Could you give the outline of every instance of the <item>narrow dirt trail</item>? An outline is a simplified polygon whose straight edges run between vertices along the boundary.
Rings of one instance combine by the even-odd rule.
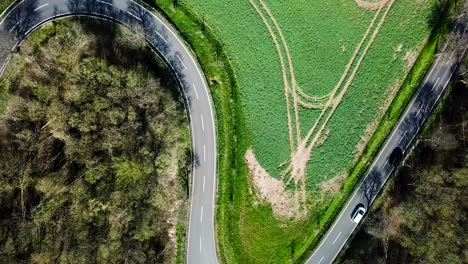
[[[391,8],[396,0],[392,0],[388,5],[384,14],[376,29],[375,29],[371,38],[364,50],[362,55],[359,60],[350,77],[346,83],[343,89],[334,103],[332,110],[316,135],[311,143],[308,147],[308,151],[312,151],[317,141],[320,137],[321,132],[323,131],[336,110],[349,88],[355,77],[355,76],[359,69],[361,64],[365,57],[369,49],[372,45],[380,30],[380,29],[385,21],[385,19],[391,9]]]
[[[294,152],[295,147],[294,146],[294,138],[292,124],[290,109],[289,86],[286,68],[284,59],[282,53],[281,48],[277,40],[273,30],[269,24],[267,20],[260,9],[252,0],[248,1],[255,10],[262,20],[270,35],[274,43],[281,64],[283,80],[284,90],[286,101],[287,106],[288,124],[288,128],[290,145],[291,153]]]
[[[299,100],[298,99],[296,90],[297,84],[293,63],[288,45],[280,27],[275,18],[268,7],[263,1],[264,0],[259,0],[263,8],[273,23],[279,35],[285,51],[289,66],[292,88],[293,102],[295,115],[296,127],[297,144],[301,143],[301,135],[299,115],[298,104]]]
[[[319,123],[326,111],[330,106],[334,99],[337,92],[342,85],[346,78],[353,64],[361,49],[369,35],[377,19],[378,18],[383,7],[383,4],[378,10],[374,16],[374,17],[360,42],[356,48],[354,53],[352,57],[348,63],[339,81],[332,91],[324,109],[320,114],[313,126],[309,132],[306,136],[304,140],[308,142],[315,131]]]

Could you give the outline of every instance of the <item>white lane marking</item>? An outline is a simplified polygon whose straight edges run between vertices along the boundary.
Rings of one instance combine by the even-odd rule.
[[[201,222],[203,222],[203,211],[204,207],[202,205],[201,207],[200,221]]]
[[[2,25],[6,19],[13,10],[14,9],[10,7],[13,7],[15,4],[15,2],[13,2],[9,4],[7,8],[6,8],[4,12],[0,13],[0,16],[4,15],[2,21],[1,20],[0,25]],[[23,0],[22,0],[16,4],[16,8],[17,7],[25,1]],[[9,11],[5,16],[4,13],[6,11],[9,10]]]
[[[465,54],[467,50],[468,49],[465,49],[462,54],[458,61],[458,63],[460,63],[462,59],[463,59]]]
[[[416,117],[418,117],[422,109],[422,106],[421,106],[416,114]]]
[[[141,22],[143,21],[139,18],[139,17],[128,11],[127,10],[127,14],[128,14],[137,20]]]
[[[323,261],[324,257],[323,255],[322,257],[319,261],[318,264],[319,264]]]
[[[401,118],[394,128],[385,144],[381,149],[380,153],[377,157],[369,167],[367,172],[363,179],[365,179],[369,174],[375,166],[376,163],[384,152],[381,150],[386,149],[387,145],[391,142],[391,140],[405,118]],[[424,89],[422,89],[430,77],[432,73],[437,65],[441,57],[439,56],[437,59],[430,72],[426,77],[425,81],[422,87],[419,87],[417,94],[413,96],[404,113],[402,116],[403,117],[408,115],[409,111],[411,111],[414,104],[420,93]],[[341,219],[346,210],[351,204],[355,197],[359,192],[364,181],[363,180],[355,190],[353,194],[341,211],[340,215],[336,219]],[[332,231],[338,223],[338,221],[334,221],[334,223],[328,231],[326,236],[321,241],[321,242],[309,259],[312,258],[315,253],[321,248],[323,244],[328,238]],[[393,171],[394,167],[392,170]]]
[[[206,149],[204,144],[203,146],[203,153],[204,161],[206,161]]]
[[[177,59],[180,61],[185,70],[187,69],[186,66],[178,54],[176,54]]]
[[[332,244],[334,245],[342,233],[343,232],[340,232],[335,239]]]
[[[386,167],[389,161],[388,159],[387,159],[383,167],[384,169]]]
[[[45,3],[47,4],[44,4],[34,9],[33,11],[36,11],[49,5],[49,3]]]
[[[406,129],[404,133],[401,138],[402,139],[400,139],[398,144],[400,144],[406,135],[407,134],[407,130]]]
[[[202,127],[202,131],[205,131],[205,129],[203,115],[201,115],[201,121]]]
[[[202,251],[202,240],[201,235],[199,240],[200,242],[199,250],[200,248],[200,254]]]
[[[453,71],[452,73],[448,79],[447,80],[444,86],[445,88],[447,86],[451,79],[452,74],[453,76]]]
[[[438,77],[438,78],[434,84],[431,90],[431,92],[436,88],[439,81],[440,81],[440,77]]]
[[[96,1],[98,2],[112,7],[114,5],[111,3],[99,0]]]
[[[441,53],[443,53],[446,49],[448,45],[448,42],[446,42],[443,49]]]
[[[336,259],[337,255],[339,254],[346,243],[347,242],[347,238],[346,240],[344,240],[339,249],[334,255],[332,259],[332,260]],[[391,171],[387,174],[386,179],[387,177],[386,182],[388,179],[389,175],[391,175],[395,169],[395,167],[393,167]],[[357,228],[358,224],[354,225],[350,233],[351,234],[355,232],[353,231]],[[376,197],[374,196],[371,201],[370,204],[374,201]],[[386,183],[385,181],[384,184]]]
[[[10,34],[16,27],[17,25],[18,27],[18,24],[22,21],[17,22],[10,30]]]
[[[158,36],[166,43],[167,43],[167,40],[161,35],[163,34],[161,34],[157,31],[155,31]]]
[[[441,57],[442,56],[438,56],[437,60],[436,60],[435,64],[433,64],[432,68],[428,75],[427,75],[425,80],[422,86],[423,88],[427,82],[432,74],[438,63]],[[421,88],[420,90],[422,90]]]
[[[447,66],[449,63],[450,63],[455,52],[455,50],[453,51],[452,52],[449,58],[446,63]]]
[[[200,69],[197,65],[197,63],[185,45],[182,44],[181,46],[189,57],[192,62],[195,66],[195,68],[202,82],[204,90],[208,99],[211,117],[212,120],[215,120],[213,109],[213,103],[211,99],[207,84],[203,74]],[[161,19],[154,14],[153,12],[149,12],[159,23],[163,25],[163,27],[169,31],[179,43],[184,43],[171,29],[167,27],[165,23],[163,23]],[[216,196],[216,189],[217,185],[213,184],[212,200],[212,204],[215,204]],[[192,204],[193,198],[191,200],[189,219],[191,219],[193,208]],[[217,149],[216,148],[216,137],[214,137],[215,144],[213,144],[213,153],[216,153]],[[213,167],[213,175],[216,176],[217,167],[216,169],[216,162]],[[215,232],[211,232],[213,237],[213,241],[216,241]],[[190,252],[190,243],[188,243],[187,250],[189,256]],[[213,135],[216,135],[215,126],[212,126]],[[130,1],[137,5],[142,8],[144,8],[140,4],[134,1]],[[191,226],[189,223],[188,231],[189,235],[191,232]],[[212,208],[213,215],[215,215],[215,205]],[[192,140],[194,143],[194,135],[192,132]],[[216,250],[214,252],[216,260],[217,259]],[[194,185],[192,185],[192,190],[194,190]]]
[[[206,180],[206,176],[204,176],[203,179],[203,194],[205,192]]]
[[[193,85],[193,89],[194,89],[197,100],[199,99],[199,97],[196,86],[195,85],[194,83]]]

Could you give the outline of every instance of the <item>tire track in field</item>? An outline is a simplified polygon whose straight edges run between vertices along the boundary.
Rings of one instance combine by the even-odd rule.
[[[308,141],[315,131],[315,130],[319,123],[322,119],[323,115],[325,115],[326,111],[335,98],[336,93],[343,84],[355,60],[362,48],[377,20],[383,7],[383,4],[378,10],[374,16],[374,17],[360,42],[356,48],[354,53],[352,57],[348,63],[339,81],[332,91],[330,95],[329,99],[326,103],[326,106],[320,114],[313,126],[305,138]]]
[[[336,110],[349,88],[355,77],[355,76],[359,69],[362,62],[366,56],[369,49],[372,45],[379,32],[380,29],[385,21],[385,19],[392,7],[396,0],[391,0],[387,7],[383,16],[377,27],[374,31],[372,36],[352,73],[350,77],[346,83],[343,89],[337,98],[332,100],[335,101],[332,109],[324,123],[322,125],[319,131],[316,135],[311,143],[308,148],[311,151],[320,137],[321,132],[323,131]],[[381,7],[383,7],[383,3]]]
[[[272,29],[267,20],[263,14],[260,9],[253,1],[254,0],[249,0],[250,5],[252,6],[260,17],[262,21],[267,29],[274,43],[280,62],[282,71],[283,81],[284,88],[287,107],[288,129],[291,153],[294,152],[295,147],[294,146],[294,138],[292,124],[290,109],[289,86],[286,68],[284,59],[282,53],[281,48]]]
[[[296,128],[297,144],[301,143],[301,134],[299,117],[298,104],[298,99],[296,89],[297,85],[295,73],[293,63],[289,49],[289,47],[285,39],[281,29],[275,18],[268,7],[263,1],[264,0],[259,0],[263,8],[273,23],[278,33],[284,48],[289,65],[290,75],[292,86],[293,101],[295,116]]]
[[[294,181],[295,188],[294,195],[295,204],[291,205],[300,217],[300,206],[306,202],[306,168],[312,152],[313,148],[325,141],[329,134],[322,136],[322,133],[338,107],[353,81],[370,47],[371,47],[393,4],[397,0],[390,0],[391,1],[381,18],[371,37],[363,51],[362,48],[369,36],[384,7],[389,0],[384,0],[378,3],[379,7],[375,15],[347,65],[339,81],[332,91],[328,95],[320,97],[315,97],[307,95],[297,84],[293,63],[287,42],[278,23],[270,10],[263,0],[258,0],[265,14],[253,0],[248,0],[261,19],[267,29],[274,44],[279,58],[281,67],[287,108],[290,145],[291,151],[290,158],[278,167],[282,167],[289,163],[288,167],[279,175],[284,181],[286,176],[290,176],[285,186],[289,185],[291,181]],[[300,125],[298,105],[305,108],[322,109],[320,114],[304,139],[301,139]],[[296,137],[297,143],[294,142],[294,137],[293,120],[291,114],[291,92],[293,103],[293,110],[295,115],[296,131]],[[350,76],[346,79],[360,52],[361,55]],[[328,114],[317,133],[315,131],[327,112]],[[277,33],[275,33],[267,18],[271,20]],[[290,80],[288,80],[288,71],[287,67],[289,67]],[[305,102],[298,96],[298,92],[301,97],[305,98]],[[315,134],[313,140],[309,143],[310,139]],[[281,40],[282,48],[278,40]],[[326,111],[331,107],[331,111]],[[282,53],[284,48],[285,55]]]
[[[284,179],[289,173],[291,175],[288,181],[294,180],[295,185],[301,181],[304,185],[306,181],[306,167],[311,156],[312,150],[316,145],[318,141],[323,141],[322,133],[335,111],[337,107],[353,80],[356,72],[359,70],[360,65],[366,54],[368,49],[372,44],[379,30],[385,19],[387,12],[382,17],[379,26],[374,31],[373,37],[370,40],[366,48],[362,54],[359,61],[354,68],[353,74],[351,75],[339,96],[335,99],[336,94],[344,81],[362,48],[375,24],[384,5],[383,4],[374,17],[366,32],[357,47],[340,80],[333,90],[327,102],[320,115],[317,119],[314,125],[302,142],[298,146],[295,153],[292,152],[291,161],[288,167],[283,171],[281,175]],[[322,120],[328,109],[333,103],[333,108],[329,113],[323,124],[315,135],[312,142],[308,145],[310,139],[314,133],[318,125]]]

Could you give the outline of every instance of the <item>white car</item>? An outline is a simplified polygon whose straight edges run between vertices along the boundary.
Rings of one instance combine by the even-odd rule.
[[[366,210],[362,204],[358,204],[360,205],[357,205],[352,214],[351,219],[354,223],[358,224],[362,219],[366,212]]]

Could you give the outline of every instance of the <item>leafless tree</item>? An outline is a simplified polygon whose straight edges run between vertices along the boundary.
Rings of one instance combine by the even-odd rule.
[[[10,30],[10,32],[14,34],[16,38],[23,39],[34,24],[38,22],[40,16],[39,12],[34,12],[38,5],[38,0],[25,0],[21,6],[15,8],[11,13],[6,19],[5,22],[7,26]]]
[[[375,170],[372,170],[369,174],[364,180],[360,188],[360,190],[364,193],[366,201],[367,201],[367,207],[369,207],[372,201],[379,192],[380,191],[381,181],[380,173]]]

